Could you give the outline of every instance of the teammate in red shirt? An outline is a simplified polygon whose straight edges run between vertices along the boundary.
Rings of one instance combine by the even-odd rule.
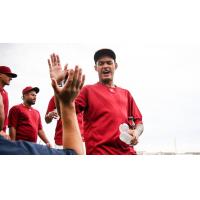
[[[136,153],[133,147],[121,141],[119,137],[119,125],[125,123],[130,125],[129,117],[133,117],[135,126],[135,129],[130,128],[129,133],[132,137],[131,145],[137,145],[139,137],[143,131],[142,116],[133,98],[128,90],[120,88],[114,84],[114,73],[118,66],[116,62],[116,55],[112,50],[108,49],[101,49],[96,52],[94,56],[95,65],[95,69],[98,73],[99,78],[99,82],[93,85],[84,86],[79,95],[76,99],[76,112],[84,112],[84,135],[86,147],[86,153],[98,155],[99,154],[110,154],[121,155],[136,154]]]
[[[57,121],[55,132],[54,141],[55,139],[56,148],[62,148],[62,125],[61,118],[60,118],[56,109],[55,101],[54,99],[54,95],[50,100],[48,106],[45,117],[45,120],[47,124],[51,123],[53,119],[56,119]]]
[[[5,66],[0,66],[0,94],[2,97],[4,109],[4,115],[5,117],[3,127],[1,131],[0,129],[0,134],[8,138],[10,137],[7,135],[6,134],[6,130],[8,123],[8,116],[9,102],[8,95],[6,91],[5,92],[4,88],[6,85],[10,85],[10,80],[11,82],[12,78],[16,78],[18,76],[14,73],[12,73],[11,69],[9,67]]]
[[[50,99],[47,110],[45,117],[45,120],[47,124],[52,122],[53,119],[57,119],[57,123],[56,126],[54,139],[56,144],[55,148],[61,149],[63,148],[62,143],[62,124],[60,116],[58,114],[55,103],[55,99],[54,96]],[[79,113],[77,116],[78,121],[80,130],[82,135],[83,135],[83,125],[82,113]]]
[[[8,127],[9,125],[10,138],[13,140],[23,140],[36,143],[38,135],[48,146],[51,146],[43,130],[41,120],[40,114],[36,109],[32,108],[32,105],[34,105],[36,100],[36,96],[39,91],[39,88],[35,87],[27,86],[29,87],[24,88],[22,92],[23,98],[23,103],[12,107],[9,112],[9,122]]]
[[[0,135],[0,154],[3,155],[75,155],[79,154],[80,155],[84,154],[84,151],[81,137],[76,115],[75,111],[75,107],[74,100],[81,89],[84,83],[85,77],[82,73],[81,69],[76,66],[74,70],[72,69],[69,70],[69,74],[65,83],[62,87],[58,87],[58,83],[56,78],[57,74],[54,70],[54,66],[50,66],[49,72],[51,77],[52,83],[56,99],[56,102],[58,102],[60,110],[60,114],[62,119],[63,129],[63,149],[61,150],[50,148],[48,146],[36,144],[34,143],[21,140],[17,141],[10,141],[6,139]],[[0,128],[3,128],[4,118],[3,103],[2,98],[0,95]]]
[[[132,145],[137,145],[139,136],[142,134],[143,130],[142,116],[132,96],[128,90],[117,87],[114,83],[114,73],[118,66],[116,62],[116,55],[112,50],[108,49],[101,49],[96,52],[94,56],[95,64],[95,69],[98,73],[99,77],[99,82],[93,85],[84,86],[75,102],[76,106],[76,113],[83,112],[84,130],[84,137],[86,148],[86,154],[103,155],[109,154],[122,155],[137,154]],[[129,133],[131,137],[131,146],[127,144],[120,140],[119,136],[120,134],[119,130],[119,126],[124,123],[129,124],[130,126]],[[60,62],[59,56],[53,54],[54,65],[57,65],[57,69],[53,68],[61,73]],[[135,122],[130,122],[128,118],[132,118]],[[135,125],[133,129],[133,124]]]

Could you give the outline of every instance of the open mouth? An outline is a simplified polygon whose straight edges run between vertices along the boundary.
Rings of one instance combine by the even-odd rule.
[[[111,72],[110,70],[104,70],[103,69],[102,74],[106,74],[105,75],[112,73]]]

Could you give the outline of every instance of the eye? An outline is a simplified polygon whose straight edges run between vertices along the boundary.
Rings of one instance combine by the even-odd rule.
[[[105,65],[103,64],[105,63],[100,61],[98,64],[98,66],[100,66]]]
[[[108,65],[112,65],[114,63],[112,61],[108,61],[107,63]]]

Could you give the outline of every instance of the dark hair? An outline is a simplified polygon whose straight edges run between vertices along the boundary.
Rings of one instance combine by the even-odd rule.
[[[108,56],[115,60],[116,60],[116,56],[113,50],[109,49],[101,49],[97,51],[94,55],[94,58],[95,64],[99,59],[100,58],[104,56]]]

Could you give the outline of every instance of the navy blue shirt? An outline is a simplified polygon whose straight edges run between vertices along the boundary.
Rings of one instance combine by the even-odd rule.
[[[41,145],[30,142],[24,141],[12,141],[8,140],[1,136],[0,137],[0,155],[77,155],[77,154],[74,150],[70,149],[63,149],[63,150],[51,148],[45,145]]]

